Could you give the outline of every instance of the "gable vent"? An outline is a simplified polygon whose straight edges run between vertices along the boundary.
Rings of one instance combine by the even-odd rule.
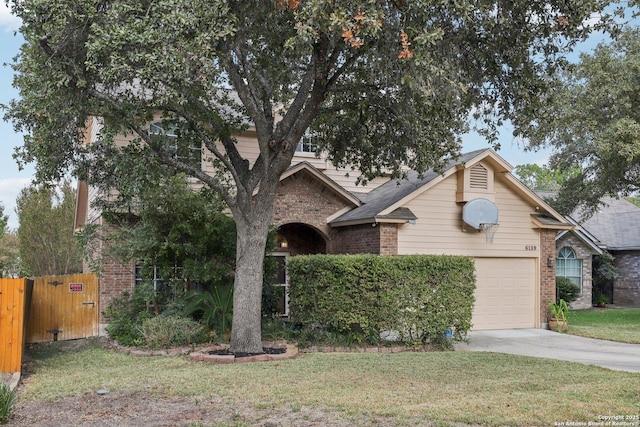
[[[488,190],[488,170],[483,166],[478,164],[470,168],[469,181],[470,188],[477,189],[481,189]]]

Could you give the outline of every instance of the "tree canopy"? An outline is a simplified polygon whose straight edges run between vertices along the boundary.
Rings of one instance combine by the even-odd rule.
[[[17,233],[20,250],[20,257],[24,274],[31,276],[59,275],[75,273],[82,271],[82,252],[74,233],[74,218],[76,202],[75,191],[68,180],[56,187],[40,186],[32,185],[21,190],[18,196],[16,210],[20,223]]]
[[[540,191],[555,192],[559,191],[565,181],[578,173],[580,169],[572,169],[560,171],[552,169],[547,166],[542,166],[535,164],[525,164],[514,167],[514,174],[526,185],[533,190]]]
[[[213,285],[218,284],[228,284],[232,281],[235,258],[235,227],[232,219],[223,213],[224,205],[216,193],[208,189],[192,192],[184,175],[177,175],[147,180],[139,185],[135,200],[139,207],[133,215],[123,215],[116,205],[106,205],[105,215],[109,217],[110,223],[118,226],[112,233],[105,236],[112,257],[125,261],[134,260],[146,267],[158,269],[161,277],[166,280],[175,280],[190,287],[188,283]]]
[[[469,115],[473,113],[489,143],[496,140],[496,128],[507,118],[518,128],[530,122],[540,109],[549,84],[547,77],[564,63],[564,54],[577,42],[586,38],[592,29],[585,23],[595,14],[602,17],[595,27],[609,28],[613,18],[605,13],[609,0],[503,2],[492,0],[446,2],[397,0],[277,0],[271,1],[177,0],[22,0],[13,3],[13,12],[23,20],[22,33],[26,41],[14,66],[20,98],[10,104],[7,116],[27,137],[16,154],[19,161],[35,161],[38,180],[55,180],[69,170],[105,191],[154,162],[196,179],[221,195],[236,221],[237,239],[232,350],[256,353],[260,348],[260,305],[263,257],[278,179],[290,164],[298,141],[310,127],[328,158],[336,165],[361,170],[363,182],[383,172],[399,177],[409,168],[422,172],[460,154],[460,135],[467,130]],[[176,138],[152,132],[148,125],[159,112],[166,120],[165,129],[179,121],[179,147],[206,147],[208,174],[196,163],[177,155]],[[255,133],[257,159],[247,159],[237,150],[237,135],[250,129]],[[86,146],[87,118],[98,115],[103,122],[95,143]],[[133,141],[123,149],[114,144],[114,135],[130,136]]]
[[[582,54],[579,63],[557,75],[555,90],[549,94],[548,101],[533,129],[528,134],[532,147],[551,146],[554,150],[550,160],[551,168],[562,171],[576,169],[581,171],[565,181],[557,199],[558,208],[567,214],[579,207],[587,214],[597,207],[604,195],[625,196],[635,194],[640,188],[640,28],[626,28],[616,40],[598,45],[592,54]]]
[[[7,230],[8,220],[8,216],[4,214],[4,207],[0,202],[0,240],[1,240]]]

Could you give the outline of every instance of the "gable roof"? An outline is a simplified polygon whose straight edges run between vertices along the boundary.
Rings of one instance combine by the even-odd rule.
[[[588,231],[600,241],[605,244],[608,250],[640,250],[640,208],[624,199],[619,199],[608,197],[603,199],[605,205],[600,207],[593,215],[582,223],[582,227]]]
[[[320,171],[308,162],[304,161],[296,164],[288,168],[280,177],[280,182],[285,179],[302,171],[307,172],[324,185],[329,188],[341,198],[356,207],[362,205],[360,199],[345,189]]]
[[[587,230],[579,226],[578,222],[574,219],[568,215],[567,220],[571,223],[577,226],[572,230],[564,230],[558,233],[555,240],[557,241],[559,240],[568,233],[572,233],[581,241],[594,252],[600,256],[604,251],[605,245],[601,242],[592,234]]]
[[[335,227],[376,222],[405,222],[416,219],[415,215],[403,205],[426,191],[453,174],[460,168],[470,167],[481,161],[486,161],[494,167],[495,171],[505,177],[508,185],[516,190],[527,200],[534,205],[542,208],[538,220],[534,222],[541,228],[563,229],[576,227],[567,222],[565,218],[549,206],[546,202],[509,173],[513,169],[507,162],[490,149],[481,149],[461,155],[458,159],[452,160],[445,165],[440,174],[431,169],[420,176],[416,171],[409,171],[406,179],[389,181],[370,191],[366,197],[366,203],[330,221],[331,226]]]

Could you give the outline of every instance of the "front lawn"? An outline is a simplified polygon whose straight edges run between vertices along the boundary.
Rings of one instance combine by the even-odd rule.
[[[594,308],[594,309],[572,311],[569,316],[569,333],[575,335],[606,340],[640,344],[640,309]]]
[[[124,392],[134,395],[151,391],[158,398],[181,396],[201,402],[224,402],[236,408],[249,408],[265,419],[274,412],[304,412],[309,408],[326,413],[328,420],[335,416],[346,417],[356,424],[379,425],[449,425],[457,423],[494,426],[511,425],[541,426],[562,422],[599,422],[599,416],[638,414],[640,375],[565,362],[493,353],[451,352],[379,354],[365,353],[310,353],[292,360],[246,364],[216,365],[190,361],[184,357],[132,357],[94,344],[65,351],[66,344],[58,342],[31,353],[25,383],[20,392],[21,407],[42,406],[42,401],[51,402],[66,398],[94,395],[98,389],[108,389],[112,395]],[[251,425],[257,418],[244,418],[241,409],[237,409],[237,425]]]

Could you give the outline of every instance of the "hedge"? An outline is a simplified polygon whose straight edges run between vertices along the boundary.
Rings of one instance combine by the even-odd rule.
[[[383,331],[395,332],[401,341],[414,344],[427,342],[451,329],[455,340],[464,340],[471,325],[475,285],[475,266],[470,257],[419,255],[395,256],[361,255],[311,255],[290,257],[286,263],[289,277],[290,311],[292,320],[303,325],[320,325],[342,333],[361,333],[366,338],[378,338]]]

